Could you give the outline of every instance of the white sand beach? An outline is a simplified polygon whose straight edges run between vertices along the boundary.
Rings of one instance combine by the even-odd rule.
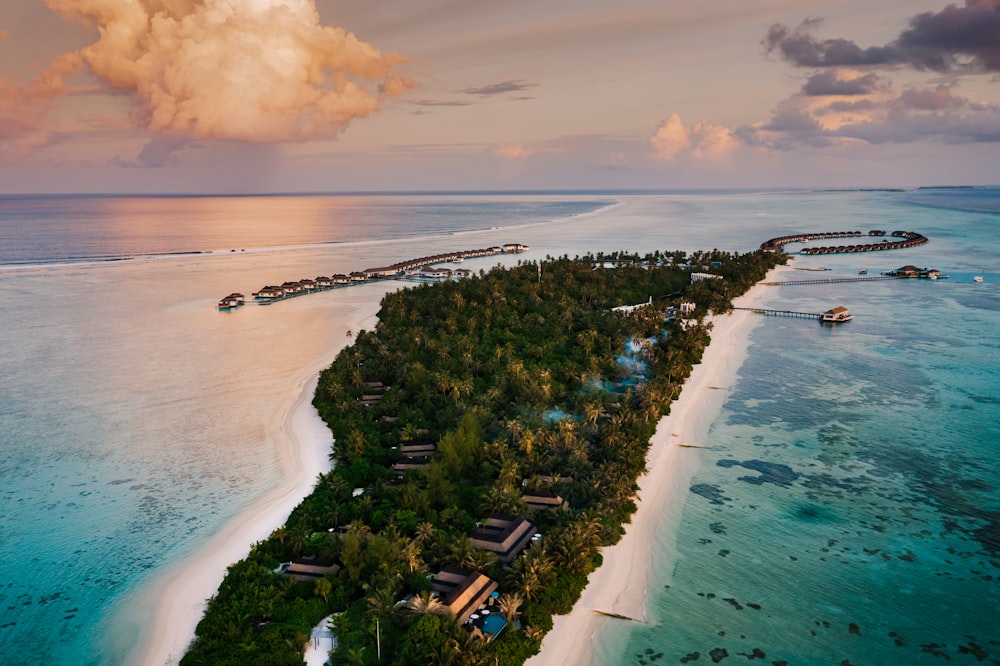
[[[201,619],[209,597],[219,588],[228,567],[247,555],[251,544],[264,539],[275,529],[283,525],[292,509],[311,492],[319,474],[329,471],[332,435],[312,404],[320,370],[328,365],[349,341],[345,332],[374,328],[375,317],[383,292],[379,290],[358,290],[357,295],[365,294],[364,300],[354,300],[353,314],[342,321],[343,334],[334,337],[330,354],[302,373],[287,391],[287,409],[281,419],[269,425],[268,437],[276,443],[287,482],[266,496],[251,510],[230,523],[191,557],[162,578],[146,598],[155,601],[156,608],[149,614],[156,618],[140,640],[142,651],[136,663],[152,666],[177,664],[193,639],[196,626]]]
[[[588,584],[571,614],[554,618],[554,628],[544,637],[541,653],[525,662],[529,666],[554,666],[587,664],[604,649],[600,641],[601,631],[609,623],[623,622],[594,611],[625,616],[641,622],[647,621],[647,588],[652,566],[651,554],[657,552],[657,567],[673,567],[674,561],[664,562],[662,557],[675,557],[674,541],[691,480],[699,465],[699,448],[712,445],[706,438],[709,426],[718,414],[748,352],[747,346],[754,315],[746,311],[737,311],[729,315],[714,317],[710,344],[683,387],[680,397],[672,404],[670,413],[659,422],[648,453],[647,472],[640,478],[638,507],[621,541],[603,551],[603,565],[589,576]],[[759,284],[733,302],[735,306],[749,306],[768,288]],[[780,267],[771,271],[765,280],[772,280],[788,268]]]

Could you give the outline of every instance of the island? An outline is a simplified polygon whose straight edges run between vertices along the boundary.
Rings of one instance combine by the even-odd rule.
[[[319,378],[314,403],[334,434],[333,469],[319,478],[314,490],[272,534],[231,567],[208,607],[182,664],[300,664],[313,627],[330,616],[335,638],[334,664],[519,664],[537,652],[554,615],[569,613],[601,558],[601,549],[618,541],[635,508],[637,479],[645,468],[650,437],[708,344],[711,325],[706,316],[730,311],[732,302],[788,257],[778,252],[713,252],[612,253],[521,262],[464,279],[405,288],[384,296],[374,331],[360,331]]]

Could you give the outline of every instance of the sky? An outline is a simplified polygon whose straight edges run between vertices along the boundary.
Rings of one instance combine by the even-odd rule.
[[[906,187],[922,185],[1000,184],[1000,0],[836,0],[505,0],[4,0],[0,5],[0,193],[236,193],[461,190],[767,188],[796,187]]]

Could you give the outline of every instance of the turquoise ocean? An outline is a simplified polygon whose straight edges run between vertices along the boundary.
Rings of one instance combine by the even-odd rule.
[[[882,191],[563,193],[225,197],[0,197],[0,503],[0,662],[7,664],[135,664],[150,619],[141,613],[158,579],[194,558],[211,537],[253,510],[288,474],[272,430],[296,396],[289,392],[329,361],[334,340],[342,342],[344,321],[388,284],[364,285],[223,314],[215,310],[219,297],[287,280],[355,270],[433,253],[521,241],[532,249],[513,261],[618,249],[750,250],[769,237],[800,231],[899,229],[918,231],[931,239],[927,246],[895,252],[796,258],[796,267],[827,266],[825,273],[791,272],[791,277],[843,277],[910,264],[941,270],[949,279],[769,287],[762,306],[815,312],[837,304],[848,305],[856,320],[831,329],[807,320],[761,317],[753,321],[748,357],[710,430],[675,534],[660,534],[652,547],[677,549],[651,577],[649,624],[609,623],[594,664],[712,663],[869,664],[1000,663],[1000,298],[1000,188]],[[490,268],[492,260],[467,260],[467,269]]]

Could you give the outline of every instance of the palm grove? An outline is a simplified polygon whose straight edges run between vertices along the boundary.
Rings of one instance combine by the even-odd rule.
[[[335,664],[519,664],[537,651],[554,614],[568,613],[600,559],[600,547],[616,542],[635,507],[633,502],[651,436],[710,339],[704,314],[729,311],[732,298],[743,293],[785,257],[761,252],[739,254],[717,251],[564,257],[493,270],[468,279],[404,289],[384,297],[375,331],[361,331],[320,378],[314,403],[334,434],[333,471],[320,476],[315,489],[268,539],[254,545],[246,559],[232,565],[197,628],[197,638],[181,664],[300,664],[311,627],[335,612]],[[495,640],[458,622],[431,590],[432,574],[449,567],[478,572],[496,582],[495,605],[508,624]],[[494,552],[473,546],[470,536],[489,515],[528,518],[542,536],[507,565]],[[337,565],[321,577],[303,582],[281,573],[279,564],[307,556]],[[415,441],[435,443],[426,464],[400,471],[401,448]],[[524,496],[538,491],[567,501],[566,510],[529,508]],[[664,314],[681,300],[697,304],[693,318],[683,321]],[[653,304],[627,314],[611,311],[615,306],[645,302],[651,296]],[[723,278],[691,282],[690,272],[708,269]]]

